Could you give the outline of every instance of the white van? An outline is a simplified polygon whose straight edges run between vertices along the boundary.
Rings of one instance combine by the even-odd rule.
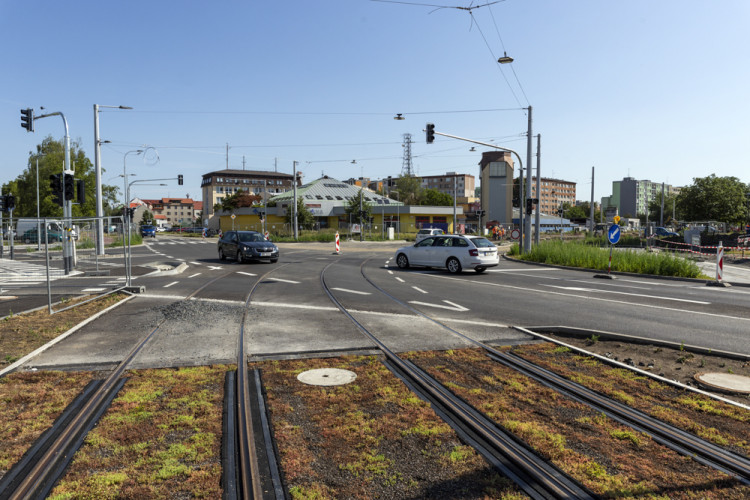
[[[416,243],[427,237],[437,235],[441,235],[445,234],[444,230],[436,228],[430,228],[426,229],[420,229],[416,236]]]

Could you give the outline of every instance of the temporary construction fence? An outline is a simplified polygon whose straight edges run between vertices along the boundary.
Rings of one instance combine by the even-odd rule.
[[[673,251],[677,251],[691,254],[700,255],[715,256],[721,247],[724,251],[733,251],[731,250],[741,251],[741,255],[736,257],[745,258],[745,253],[750,247],[750,236],[740,236],[737,241],[737,246],[709,245],[692,244],[681,242],[672,241],[664,239],[656,239],[652,241],[651,246],[663,248]],[[731,259],[733,255],[726,255]]]
[[[91,296],[90,301],[128,287],[131,278],[127,240],[123,236],[125,227],[122,217],[103,217],[102,222],[102,237],[101,248],[97,250],[98,218],[51,219],[5,219],[4,237],[0,247],[0,295],[9,296],[37,297],[42,304],[46,302],[51,314],[66,309],[64,299],[82,296]],[[75,303],[80,305],[89,300]],[[63,249],[67,243],[68,251]],[[134,227],[133,234],[138,234]]]

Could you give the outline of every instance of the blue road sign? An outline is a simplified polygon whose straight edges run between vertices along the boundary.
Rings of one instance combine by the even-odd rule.
[[[611,244],[617,244],[619,241],[621,235],[620,226],[613,223],[608,229],[608,234],[607,232],[608,239]]]

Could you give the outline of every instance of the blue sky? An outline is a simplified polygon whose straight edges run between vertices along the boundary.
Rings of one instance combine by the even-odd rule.
[[[541,175],[577,182],[578,199],[589,200],[591,167],[596,167],[595,198],[610,195],[612,182],[627,176],[684,186],[705,175],[734,176],[750,183],[750,100],[747,96],[750,79],[750,3],[745,0],[697,1],[508,0],[469,11],[363,0],[215,1],[0,1],[0,42],[3,46],[0,103],[0,183],[12,180],[25,168],[29,152],[47,135],[60,139],[64,129],[58,116],[37,121],[33,135],[20,127],[20,108],[64,112],[71,132],[93,161],[93,104],[133,106],[134,110],[101,110],[100,138],[112,141],[102,147],[103,181],[120,187],[124,153],[148,145],[159,151],[156,166],[129,154],[126,165],[134,180],[185,175],[185,186],[133,186],[133,197],[190,196],[199,200],[201,174],[225,168],[227,142],[231,168],[290,172],[296,160],[306,182],[325,174],[337,178],[398,176],[402,168],[404,133],[412,134],[413,167],[418,175],[438,175],[452,170],[476,175],[483,146],[470,153],[471,144],[440,137],[431,146],[424,143],[425,122],[435,122],[437,131],[516,149],[526,163],[527,106],[533,106],[533,135],[541,134]],[[428,4],[465,7],[482,3],[463,0],[429,0]],[[511,66],[495,63],[504,51],[516,60]],[[392,119],[399,112],[406,120]]]

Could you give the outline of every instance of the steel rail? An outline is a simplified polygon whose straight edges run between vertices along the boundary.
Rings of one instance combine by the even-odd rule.
[[[580,499],[595,498],[592,494],[533,452],[510,435],[501,430],[497,425],[468,405],[437,381],[411,362],[402,359],[355,318],[332,293],[325,280],[325,271],[335,263],[331,263],[322,270],[320,276],[321,285],[329,298],[350,321],[368,338],[377,345],[388,361],[387,366],[391,364],[402,374],[408,378],[409,384],[413,387],[418,387],[431,399],[439,402],[444,414],[457,427],[467,427],[482,441],[481,445],[484,450],[491,450],[495,454],[490,461],[496,464],[506,475],[520,486],[530,497],[539,499],[558,498],[575,498]]]
[[[750,460],[689,433],[661,421],[538,366],[517,356],[511,356],[460,332],[435,319],[393,296],[372,281],[364,272],[364,267],[369,259],[360,264],[360,273],[376,289],[397,303],[446,330],[473,344],[489,353],[491,358],[583,403],[614,418],[625,425],[648,434],[656,441],[672,449],[701,463],[736,477],[745,484],[750,484]]]
[[[256,440],[254,435],[250,390],[250,378],[247,363],[248,356],[245,339],[245,326],[247,322],[251,298],[261,282],[270,274],[288,265],[284,264],[273,269],[260,276],[248,293],[244,305],[244,310],[238,337],[236,391],[235,400],[237,416],[236,428],[238,433],[238,438],[239,471],[238,498],[258,500],[264,498],[259,462],[255,444]]]
[[[163,318],[147,336],[137,343],[118,365],[82,405],[79,412],[61,429],[55,439],[32,467],[28,467],[28,472],[23,480],[18,481],[18,484],[12,492],[2,492],[11,500],[31,499],[40,496],[39,490],[47,485],[53,485],[65,469],[61,465],[71,460],[75,450],[80,446],[77,442],[86,428],[90,425],[95,415],[101,416],[114,397],[114,393],[119,391],[119,381],[127,367],[167,320]],[[191,299],[209,285],[230,274],[230,271],[206,283],[187,296],[186,300]]]

